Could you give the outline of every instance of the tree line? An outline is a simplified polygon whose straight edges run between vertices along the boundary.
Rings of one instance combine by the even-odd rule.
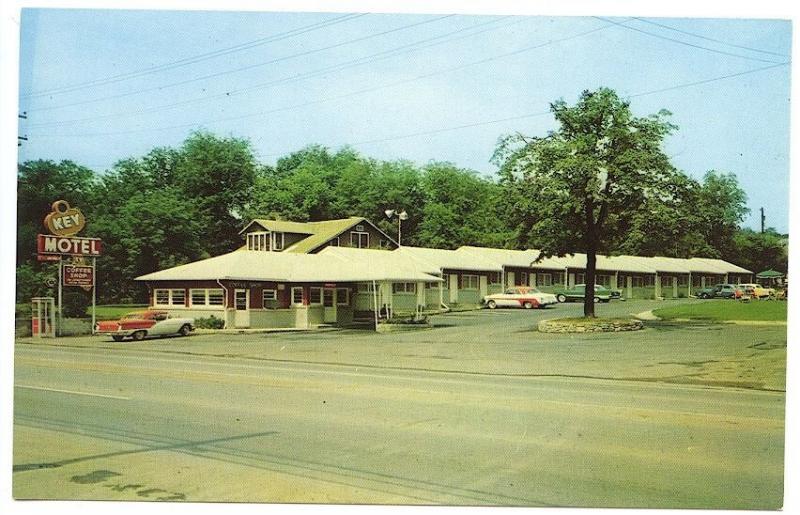
[[[18,165],[17,300],[23,302],[34,296],[53,294],[45,279],[56,274],[53,265],[36,261],[35,238],[54,200],[63,199],[82,210],[89,221],[83,235],[103,238],[104,254],[98,261],[98,297],[100,302],[140,302],[146,299],[145,288],[132,280],[139,275],[231,251],[243,244],[238,233],[247,221],[256,217],[308,221],[364,216],[392,235],[396,235],[396,223],[386,219],[384,209],[404,208],[410,217],[403,225],[403,244],[451,249],[466,245],[512,248],[550,248],[548,234],[569,229],[567,219],[542,220],[543,206],[563,202],[565,213],[575,209],[570,199],[524,179],[518,168],[532,140],[518,134],[501,139],[494,160],[501,172],[494,178],[450,163],[433,161],[421,166],[405,160],[383,161],[364,156],[348,146],[335,151],[315,144],[279,158],[274,166],[259,162],[248,140],[195,131],[178,147],[158,147],[143,156],[120,160],[102,174],[70,161],[33,160]],[[656,197],[641,197],[641,207],[613,221],[620,232],[600,250],[613,253],[683,257],[720,257],[755,271],[771,268],[786,271],[785,236],[770,229],[764,234],[740,227],[747,212],[746,195],[733,174],[710,169],[700,181],[674,169],[667,187],[672,193],[668,202]],[[585,252],[585,240],[571,239],[571,248],[554,250]],[[624,191],[617,191],[618,200],[624,201]]]

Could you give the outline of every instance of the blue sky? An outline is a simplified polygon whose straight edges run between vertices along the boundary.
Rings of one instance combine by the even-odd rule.
[[[514,131],[540,136],[553,127],[552,117],[546,114],[549,102],[561,97],[573,103],[582,90],[608,86],[631,98],[633,110],[640,116],[668,108],[680,129],[665,143],[675,166],[698,178],[711,168],[735,173],[748,195],[751,213],[744,225],[758,227],[758,207],[766,208],[767,225],[788,231],[789,131],[789,66],[773,66],[790,60],[791,24],[781,20],[625,18],[373,14],[345,17],[343,13],[283,13],[28,9],[23,12],[21,31],[20,110],[29,112],[19,129],[30,138],[20,149],[19,159],[71,159],[101,172],[123,157],[142,155],[154,147],[179,145],[191,130],[203,128],[219,134],[249,138],[261,161],[271,163],[279,156],[314,142],[335,148],[349,143],[366,155],[381,159],[446,160],[491,176],[496,169],[489,161],[499,136]],[[211,58],[156,67],[237,46],[243,46]]]

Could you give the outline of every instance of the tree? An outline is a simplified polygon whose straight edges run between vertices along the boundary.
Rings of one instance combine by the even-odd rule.
[[[101,215],[91,222],[93,231],[103,239],[105,252],[98,270],[98,283],[104,286],[98,293],[103,299],[110,300],[139,301],[147,299],[143,287],[132,280],[137,276],[210,256],[202,249],[209,236],[193,203],[186,199],[181,191],[173,187],[150,192],[142,192],[124,200],[113,213]]]
[[[743,229],[738,231],[733,239],[733,254],[724,257],[756,273],[770,269],[783,272],[788,272],[788,237],[777,233],[774,229],[770,228],[763,233],[757,232],[751,229]]]
[[[206,240],[206,248],[213,256],[233,250],[240,242],[237,229],[242,225],[242,217],[250,203],[256,176],[257,163],[248,140],[236,138],[221,138],[206,132],[195,132],[185,140],[180,150],[180,159],[176,160],[174,174],[175,184],[186,200],[191,202],[197,208],[196,212],[203,227]]]
[[[695,190],[694,199],[695,208],[699,221],[697,229],[701,232],[708,243],[713,253],[710,257],[726,257],[735,256],[735,249],[734,238],[738,231],[741,223],[749,210],[746,206],[747,196],[740,186],[734,174],[711,170],[705,174],[702,184]]]
[[[586,274],[587,292],[584,301],[584,316],[595,317],[592,286],[595,282],[596,258],[598,252],[614,253],[616,244],[625,237],[629,219],[654,207],[676,205],[682,197],[680,174],[671,164],[661,148],[662,142],[676,127],[667,121],[670,113],[664,110],[646,117],[635,117],[631,111],[629,102],[621,100],[612,89],[602,88],[594,92],[584,91],[576,105],[570,107],[563,99],[552,103],[551,110],[559,127],[544,137],[529,137],[519,134],[502,138],[493,159],[500,167],[501,179],[513,202],[510,210],[516,219],[519,243],[542,250],[542,256],[563,255],[581,250],[587,255]]]

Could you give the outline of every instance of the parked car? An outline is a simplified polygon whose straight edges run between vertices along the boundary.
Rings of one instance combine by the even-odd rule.
[[[188,336],[194,329],[194,318],[172,317],[167,311],[149,310],[129,313],[116,321],[99,321],[95,328],[95,333],[109,335],[115,341],[121,341],[126,337],[130,337],[134,340],[142,340],[147,337],[175,335]]]
[[[755,283],[748,283],[737,285],[742,289],[745,295],[749,295],[756,298],[765,298],[774,297],[776,294],[775,290],[771,288],[767,288]]]
[[[573,287],[556,291],[555,294],[558,302],[577,301],[582,301],[585,296],[586,284],[578,284]],[[622,291],[618,290],[613,290],[600,285],[595,285],[594,290],[594,302],[608,302],[612,299],[620,299]]]
[[[533,287],[519,287],[508,288],[506,292],[488,295],[483,298],[483,304],[490,309],[494,309],[498,307],[520,307],[525,309],[538,308],[543,308],[549,305],[558,303],[556,297],[552,294],[544,293]]]
[[[705,288],[695,291],[695,296],[702,299],[717,298],[739,298],[743,293],[743,289],[738,287],[737,285],[729,284],[719,284]]]

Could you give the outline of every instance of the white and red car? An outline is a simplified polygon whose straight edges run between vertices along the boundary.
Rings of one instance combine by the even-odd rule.
[[[98,334],[105,334],[111,336],[114,341],[121,341],[126,337],[130,337],[134,340],[142,340],[147,337],[175,335],[188,336],[194,329],[194,318],[172,317],[167,311],[151,310],[134,312],[126,314],[119,321],[102,321],[97,324],[94,331]]]
[[[488,295],[483,298],[484,305],[491,309],[499,307],[512,307],[528,309],[537,308],[543,308],[550,305],[559,303],[555,295],[542,292],[533,287],[517,286],[519,287],[508,288],[506,292]]]

